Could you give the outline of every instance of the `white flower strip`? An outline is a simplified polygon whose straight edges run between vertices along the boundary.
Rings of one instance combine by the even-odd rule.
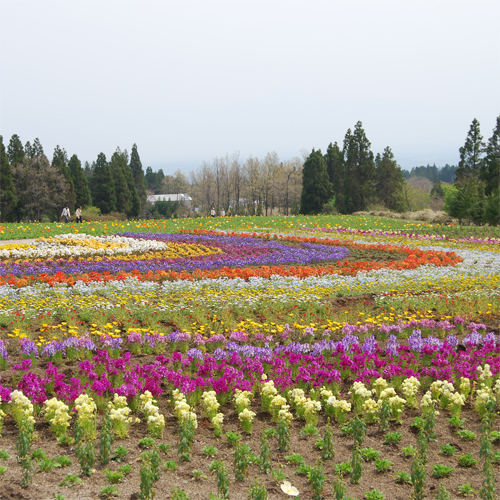
[[[73,257],[73,258],[95,256],[108,256],[127,255],[158,251],[164,251],[168,249],[168,244],[159,241],[129,238],[118,236],[92,236],[81,234],[65,234],[52,237],[49,241],[39,240],[32,243],[33,248],[5,249],[0,249],[0,260],[5,259],[39,259]]]

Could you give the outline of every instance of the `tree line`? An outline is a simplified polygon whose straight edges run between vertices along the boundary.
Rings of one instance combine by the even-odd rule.
[[[54,150],[52,161],[48,159],[38,138],[31,144],[29,140],[24,147],[18,135],[14,134],[6,148],[0,135],[0,208],[2,221],[16,221],[29,220],[33,221],[58,220],[63,207],[68,205],[72,211],[78,206],[86,207],[95,206],[104,214],[115,212],[126,214],[130,218],[139,217],[146,210],[146,186],[141,161],[135,143],[132,147],[130,158],[127,151],[116,150],[108,161],[104,153],[100,153],[95,161],[90,164],[86,162],[84,168],[76,153],[69,158],[67,152],[58,145]]]
[[[422,204],[435,200],[433,207],[444,207],[451,216],[478,224],[500,224],[500,201],[499,196],[500,172],[499,117],[491,139],[484,143],[478,120],[473,121],[464,145],[460,150],[460,161],[457,167],[448,165],[440,169],[434,165],[415,167],[408,174],[401,170],[390,147],[375,155],[360,121],[346,133],[341,147],[337,142],[329,144],[324,155],[319,149],[284,161],[273,151],[262,158],[251,156],[244,161],[236,153],[204,162],[187,176],[178,169],[173,175],[165,175],[161,169],[155,173],[149,166],[144,174],[136,143],[129,154],[118,147],[109,160],[100,152],[96,160],[83,166],[76,154],[68,158],[66,151],[58,146],[54,150],[52,161],[48,160],[38,139],[24,145],[15,133],[6,148],[0,135],[0,221],[40,220],[58,220],[63,206],[96,206],[104,216],[116,212],[131,218],[153,218],[194,215],[194,208],[199,215],[209,215],[213,209],[219,214],[222,208],[229,215],[244,215],[309,214],[337,212],[345,214],[381,207],[396,212],[422,208]],[[191,205],[170,201],[147,203],[147,194],[176,194],[187,193],[192,199]],[[423,182],[429,184],[427,194],[420,189]]]

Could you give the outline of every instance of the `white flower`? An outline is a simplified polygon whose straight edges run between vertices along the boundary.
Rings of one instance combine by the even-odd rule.
[[[296,487],[292,486],[290,482],[286,481],[284,481],[280,486],[282,491],[287,495],[295,497],[299,495],[299,491]]]

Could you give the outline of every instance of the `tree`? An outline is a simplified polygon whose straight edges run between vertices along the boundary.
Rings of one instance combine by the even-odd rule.
[[[335,204],[337,209],[340,210],[344,207],[344,159],[341,151],[336,141],[334,144],[330,143],[324,158],[329,178],[332,188],[332,192],[335,197]]]
[[[117,151],[112,156],[109,165],[113,180],[116,199],[116,211],[124,213],[129,213],[131,209],[131,195],[128,186],[126,176],[126,170],[129,169],[125,155],[117,147]]]
[[[382,157],[377,161],[376,174],[376,185],[377,197],[388,209],[392,210],[399,211],[404,209],[403,186],[404,181],[402,172],[395,159],[390,147],[386,147]]]
[[[11,165],[14,166],[21,163],[24,159],[25,153],[22,143],[18,135],[14,134],[11,138],[7,150],[7,154]]]
[[[58,169],[64,177],[68,185],[68,189],[66,193],[64,193],[66,199],[66,203],[71,207],[74,207],[76,203],[76,198],[73,180],[70,172],[68,166],[68,159],[67,152],[63,149],[61,149],[58,144],[54,150],[52,165]]]
[[[444,193],[445,195],[442,185],[441,181],[437,178],[436,178],[433,184],[433,186],[430,193],[431,197],[444,199]]]
[[[116,199],[113,182],[113,178],[107,161],[105,155],[101,152],[93,166],[93,174],[91,180],[91,192],[94,205],[100,209],[102,214],[106,214],[116,210]]]
[[[315,151],[314,148],[305,162],[303,168],[303,183],[301,199],[300,214],[316,214],[322,211],[323,205],[327,203],[331,195],[331,186],[328,175],[327,168],[322,155],[321,150]]]
[[[17,195],[12,176],[11,166],[3,142],[3,138],[0,134],[0,221],[5,221],[7,217],[16,205],[17,201]]]
[[[500,115],[496,120],[496,126],[493,131],[493,135],[489,139],[486,148],[486,154],[480,173],[480,177],[485,183],[485,193],[487,196],[500,190]]]
[[[469,182],[478,182],[482,161],[482,157],[485,147],[482,136],[480,132],[480,125],[477,119],[474,119],[470,127],[464,146],[459,149],[460,155],[460,159],[455,177],[455,184],[459,189]]]
[[[139,154],[138,153],[137,146],[134,142],[132,148],[130,160],[130,167],[138,195],[141,202],[141,206],[145,207],[146,200],[147,196],[143,170],[142,165]]]
[[[68,163],[68,168],[70,173],[74,188],[76,199],[76,206],[80,206],[84,207],[92,205],[92,200],[86,177],[80,161],[75,153],[70,159]]]

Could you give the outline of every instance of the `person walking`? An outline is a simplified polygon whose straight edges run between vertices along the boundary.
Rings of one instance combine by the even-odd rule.
[[[66,205],[62,212],[61,216],[64,217],[66,223],[70,222],[69,221],[70,215],[70,211],[68,205]]]
[[[76,223],[82,223],[81,210],[82,207],[81,206],[77,208],[75,213],[76,219]]]
[[[215,215],[216,213],[214,208],[212,206],[211,213],[211,217],[215,217]]]
[[[223,207],[221,210],[221,217],[225,217],[225,210]]]

